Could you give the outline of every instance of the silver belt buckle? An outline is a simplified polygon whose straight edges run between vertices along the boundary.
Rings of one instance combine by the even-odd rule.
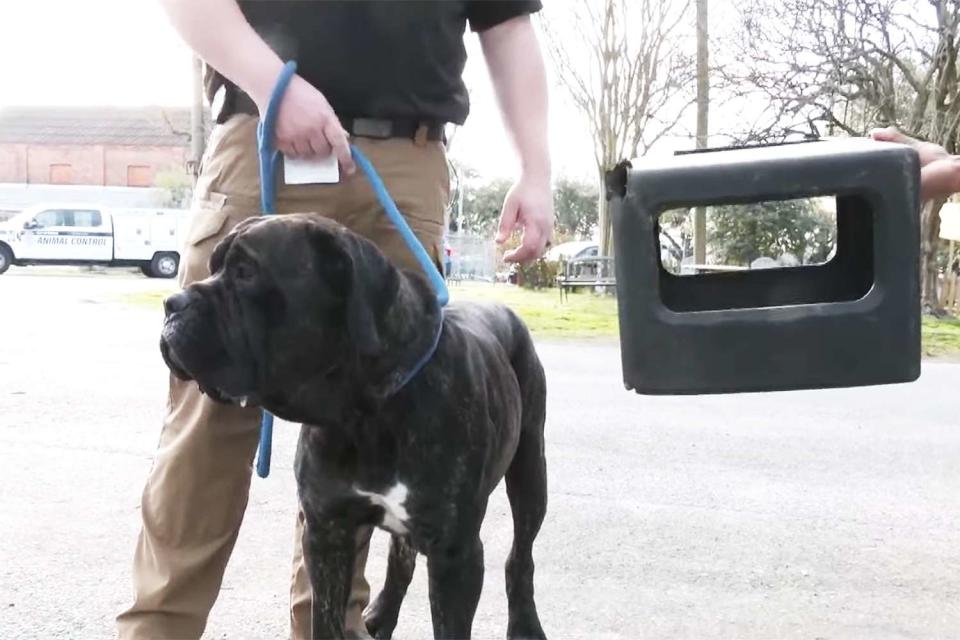
[[[383,139],[391,138],[392,133],[392,121],[381,119],[358,118],[353,120],[353,134],[358,136]]]

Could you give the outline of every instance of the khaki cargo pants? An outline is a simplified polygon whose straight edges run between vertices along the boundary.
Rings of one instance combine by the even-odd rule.
[[[171,377],[166,415],[159,446],[142,495],[142,527],[135,549],[133,576],[136,597],[132,606],[117,617],[120,638],[200,638],[215,600],[244,515],[259,432],[259,410],[216,404],[200,393],[195,385]],[[238,114],[213,130],[194,195],[195,215],[180,268],[181,286],[208,277],[208,258],[217,242],[242,220],[260,213],[258,160],[256,150],[256,118]],[[411,227],[439,266],[445,208],[449,195],[449,178],[444,145],[421,138],[378,140],[359,138],[353,142],[369,157]],[[359,171],[335,185],[282,185],[278,187],[277,213],[320,212],[374,241],[398,266],[420,268],[377,201],[365,176]],[[290,605],[291,637],[309,638],[311,593],[302,555],[302,514],[297,514]],[[369,529],[357,540],[358,554],[346,622],[348,631],[365,635],[361,614],[369,599],[369,587],[363,575],[370,536]]]

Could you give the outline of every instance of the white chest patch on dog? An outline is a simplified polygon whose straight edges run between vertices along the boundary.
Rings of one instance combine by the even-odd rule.
[[[409,493],[407,486],[399,482],[387,490],[386,494],[366,491],[357,488],[353,488],[357,493],[368,498],[370,502],[383,508],[385,512],[381,523],[383,527],[394,533],[402,535],[408,533],[406,524],[409,517],[405,507],[405,503]]]

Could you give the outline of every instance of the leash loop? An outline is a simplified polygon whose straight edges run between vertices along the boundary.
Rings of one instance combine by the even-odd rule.
[[[288,61],[284,66],[271,93],[265,113],[257,128],[257,135],[260,173],[261,195],[261,206],[264,214],[275,214],[276,189],[275,168],[279,153],[274,146],[276,120],[282,98],[289,83],[296,71],[297,65],[295,61]]]
[[[274,145],[276,119],[284,93],[297,68],[296,61],[286,62],[272,90],[266,110],[257,128],[257,136],[260,176],[261,206],[264,215],[275,214],[276,190],[276,166],[279,154]],[[445,307],[449,300],[449,294],[444,278],[423,247],[398,209],[377,172],[366,156],[352,143],[350,147],[352,156],[369,181],[378,200],[421,266],[434,288],[440,308]],[[259,477],[266,478],[270,470],[274,416],[264,409],[262,415],[256,470]],[[416,367],[404,378],[398,388],[410,380],[427,362],[435,350],[439,341],[442,323],[436,334],[430,351],[418,362]]]
[[[444,278],[423,247],[398,209],[377,172],[367,158],[355,145],[350,144],[351,152],[356,163],[367,177],[375,194],[386,213],[403,238],[404,242],[414,254],[435,290],[438,302],[441,307],[446,306],[449,300],[449,294]]]

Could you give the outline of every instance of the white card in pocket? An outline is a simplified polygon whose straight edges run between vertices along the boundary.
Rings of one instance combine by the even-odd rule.
[[[290,158],[284,155],[284,183],[288,185],[309,184],[331,184],[339,182],[339,166],[336,156],[332,154],[324,158]]]

